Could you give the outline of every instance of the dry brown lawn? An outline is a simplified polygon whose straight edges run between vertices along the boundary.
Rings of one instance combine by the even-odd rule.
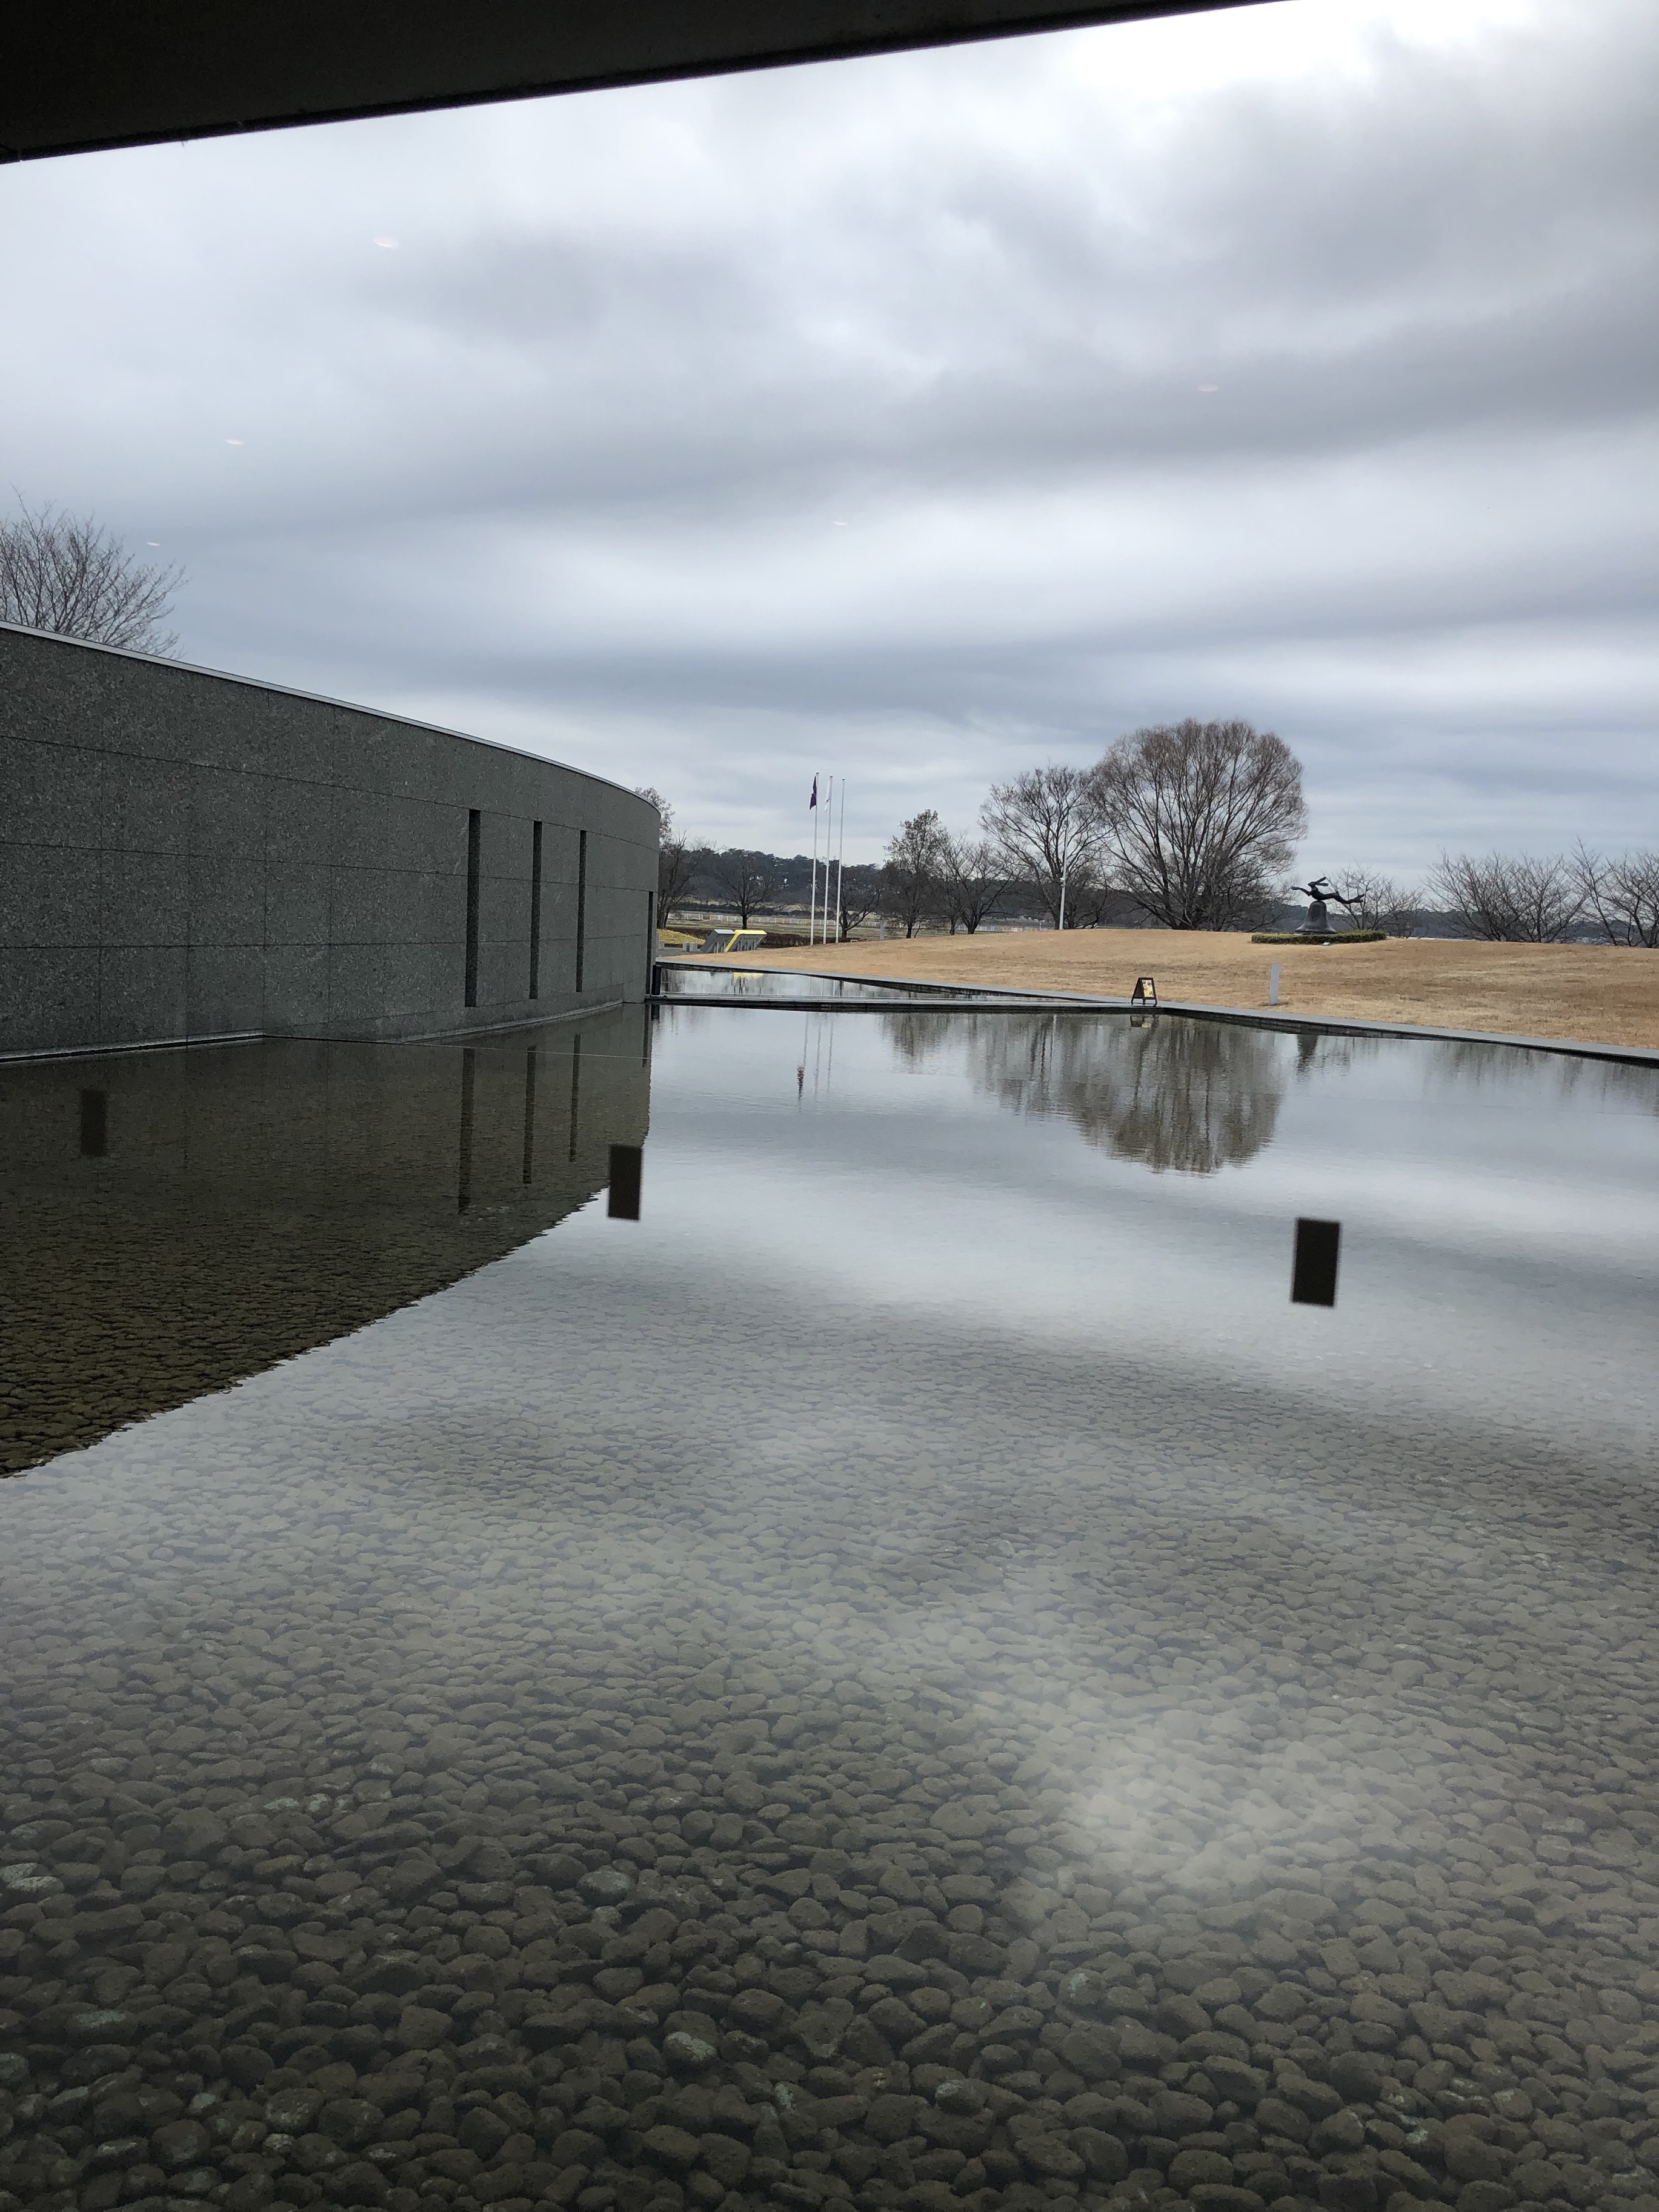
[[[1659,1049],[1659,951],[1577,945],[1503,945],[1434,939],[1399,939],[1347,947],[1253,945],[1247,934],[1102,929],[1072,933],[1025,932],[852,944],[752,955],[752,964],[780,969],[824,969],[877,977],[1044,989],[1124,998],[1141,972],[1154,975],[1161,1000],[1250,1009],[1267,1008],[1271,962],[1281,963],[1280,1006],[1287,1012]]]

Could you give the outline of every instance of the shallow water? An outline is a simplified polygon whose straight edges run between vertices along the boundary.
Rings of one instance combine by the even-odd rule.
[[[367,1045],[301,1040],[0,1065],[0,1473],[10,1473],[345,1333],[454,1280],[559,1220],[604,1185],[611,1141],[641,1142],[647,1128],[648,1080],[642,1018],[636,1011],[459,1044]]]
[[[696,1000],[711,1000],[744,1004],[810,1000],[848,1010],[942,999],[955,1002],[1028,1003],[1043,995],[906,981],[886,984],[851,976],[739,964],[699,966],[665,962],[657,969],[658,986],[664,997]],[[856,948],[848,947],[848,957],[857,957]]]
[[[642,1221],[621,1224],[574,1188],[556,1227],[502,1212],[503,1257],[368,1327],[0,1487],[6,1784],[0,2209],[137,2203],[648,2205],[1194,2206],[1659,2203],[1659,1891],[1651,1366],[1659,1079],[1540,1054],[1055,1013],[800,1014],[684,1006],[654,1022]],[[1303,1212],[1344,1223],[1336,1309],[1288,1304],[1291,1227]],[[418,1175],[433,1237],[457,1153],[434,1138]]]

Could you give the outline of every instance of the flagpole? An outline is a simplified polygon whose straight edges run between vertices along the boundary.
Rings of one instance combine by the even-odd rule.
[[[811,800],[806,809],[811,815],[811,899],[807,906],[807,945],[816,945],[818,940],[818,778],[811,779]]]
[[[828,778],[827,805],[825,815],[824,871],[822,941],[827,944],[830,941],[830,909],[832,841],[835,818],[835,776],[832,771]]]
[[[842,795],[836,866],[836,883],[835,942],[840,943],[844,896],[845,781],[843,778]]]

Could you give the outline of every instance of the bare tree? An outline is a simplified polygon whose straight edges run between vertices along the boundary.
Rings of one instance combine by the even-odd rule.
[[[774,896],[778,884],[773,856],[762,852],[732,848],[719,853],[705,848],[691,857],[692,863],[722,891],[738,912],[740,926],[747,929],[755,909]]]
[[[1659,850],[1635,851],[1615,860],[1590,852],[1581,842],[1572,860],[1584,910],[1592,915],[1609,944],[1659,948]]]
[[[659,846],[657,900],[658,927],[665,927],[688,895],[691,872],[690,850],[683,837],[665,836]]]
[[[1060,763],[1027,771],[1006,784],[994,785],[980,820],[1006,876],[1030,889],[1053,926],[1059,928],[1072,922],[1068,895],[1071,880],[1089,881],[1100,871],[1102,848],[1101,823],[1091,775]]]
[[[1091,787],[1115,860],[1117,879],[1157,921],[1174,929],[1230,929],[1255,925],[1273,909],[1272,881],[1286,870],[1307,823],[1298,761],[1282,740],[1242,720],[1202,723],[1188,719],[1176,725],[1147,726],[1116,741],[1091,773]]]
[[[1354,925],[1367,930],[1382,930],[1391,937],[1409,938],[1419,934],[1422,925],[1420,894],[1386,876],[1363,869],[1337,872],[1334,880],[1344,888]]]
[[[939,885],[942,908],[951,933],[974,933],[995,908],[1006,888],[997,848],[988,839],[958,838],[946,834],[939,848]]]
[[[656,808],[660,819],[656,914],[656,926],[659,930],[668,925],[677,907],[684,902],[690,883],[691,872],[690,852],[685,840],[678,831],[672,806],[653,787],[635,787],[635,793]]]
[[[839,895],[838,936],[841,942],[849,941],[854,930],[878,909],[883,894],[883,871],[872,864],[860,863],[837,869],[837,889]]]
[[[886,912],[902,926],[906,939],[913,937],[921,921],[939,909],[945,833],[937,811],[929,808],[906,821],[886,845],[886,860],[883,872],[883,902]]]
[[[1510,856],[1494,853],[1483,859],[1468,854],[1443,854],[1428,873],[1427,890],[1469,936],[1496,942],[1556,943],[1565,939],[1584,909],[1585,896],[1573,865],[1562,857]]]
[[[1088,929],[1104,926],[1114,914],[1121,915],[1126,907],[1135,920],[1143,919],[1135,907],[1114,884],[1104,861],[1091,859],[1068,878],[1066,891],[1066,928]]]
[[[114,534],[90,516],[76,517],[47,507],[34,512],[19,497],[19,518],[0,521],[0,620],[53,635],[158,655],[172,654],[177,646],[177,635],[162,629],[173,594],[185,580],[182,568],[144,564],[127,551]]]

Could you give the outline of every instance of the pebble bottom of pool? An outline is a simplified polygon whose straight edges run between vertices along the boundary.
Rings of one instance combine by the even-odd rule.
[[[1509,1050],[1015,1009],[842,1016],[690,1004],[543,1031],[538,1114],[562,1115],[570,1039],[629,1143],[643,1119],[602,1073],[651,1061],[641,1219],[613,1220],[592,1176],[561,1220],[396,1311],[0,1484],[0,2212],[270,2207],[870,2208],[870,2212],[1659,2208],[1659,1639],[1653,1632],[1659,1073]],[[437,1083],[446,1161],[532,1047],[512,1036],[374,1063]],[[1337,1304],[1291,1304],[1291,1241],[1299,1215],[1342,1222]],[[299,1064],[274,1044],[196,1063],[213,1082]],[[465,1158],[453,1212],[494,1203]]]

